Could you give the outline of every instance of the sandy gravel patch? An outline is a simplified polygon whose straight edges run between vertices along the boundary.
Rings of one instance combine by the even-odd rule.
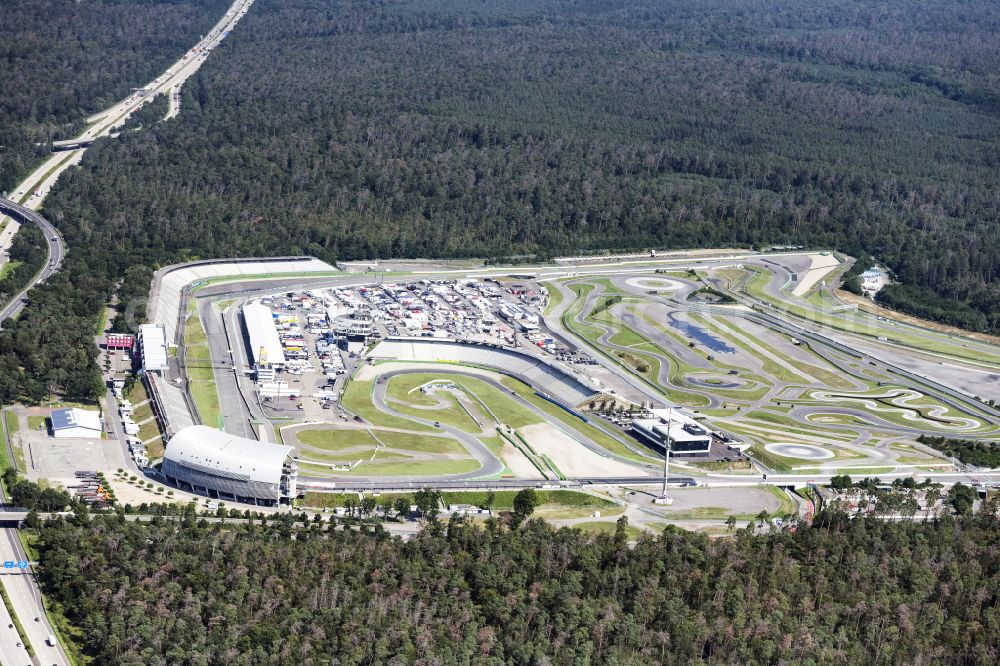
[[[500,450],[500,454],[503,461],[516,478],[533,479],[542,479],[543,476],[527,457],[511,444],[505,442]]]
[[[572,478],[583,477],[618,476],[631,477],[643,474],[638,468],[594,452],[561,430],[548,423],[525,426],[518,431],[540,455],[547,455],[565,476]]]
[[[627,285],[645,290],[660,291],[675,291],[682,288],[684,284],[676,280],[661,278],[638,277],[626,280]]]
[[[788,457],[809,460],[822,460],[829,459],[834,457],[834,453],[828,450],[815,446],[797,443],[773,443],[765,446],[765,449],[771,453],[784,457]]]
[[[797,296],[801,296],[808,292],[812,287],[826,275],[839,265],[839,262],[832,253],[827,255],[817,254],[810,255],[811,263],[810,267],[802,276],[792,291],[792,295]]]

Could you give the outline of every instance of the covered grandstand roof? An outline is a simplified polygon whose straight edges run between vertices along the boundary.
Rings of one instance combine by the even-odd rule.
[[[282,468],[293,449],[287,445],[268,444],[230,434],[205,426],[196,425],[182,429],[171,438],[164,453],[164,458],[182,466],[237,480],[273,484],[280,484]]]
[[[182,308],[182,294],[184,287],[196,281],[217,278],[223,276],[252,276],[288,274],[293,275],[302,275],[320,272],[335,272],[334,267],[315,258],[309,257],[283,257],[267,259],[211,260],[170,267],[157,271],[152,294],[153,298],[149,315],[151,320],[165,325],[167,340],[174,340],[178,314]]]
[[[145,370],[165,370],[168,366],[168,357],[164,326],[155,324],[142,324],[140,328],[139,335],[142,365]]]
[[[262,347],[266,351],[266,362],[272,365],[283,365],[285,361],[284,351],[278,334],[270,308],[257,302],[243,305],[242,312],[249,340],[249,352],[255,364],[263,364],[260,357]]]

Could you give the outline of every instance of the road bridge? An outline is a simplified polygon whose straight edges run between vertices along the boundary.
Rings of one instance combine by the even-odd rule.
[[[90,146],[96,141],[96,137],[80,137],[78,138],[56,141],[51,142],[53,151],[73,150]]]

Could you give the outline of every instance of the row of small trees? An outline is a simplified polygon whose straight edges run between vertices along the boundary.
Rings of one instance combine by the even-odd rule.
[[[874,502],[874,514],[879,515],[902,515],[912,518],[920,509],[920,502],[917,496],[919,491],[923,491],[923,502],[927,516],[942,498],[959,515],[970,515],[975,502],[978,498],[978,494],[974,488],[959,482],[954,484],[947,492],[943,492],[943,486],[928,479],[918,483],[911,477],[895,479],[891,484],[884,484],[879,478],[865,478],[855,482],[849,475],[838,475],[831,478],[830,488],[843,492],[854,490],[860,491],[861,496],[866,503]],[[862,511],[863,507],[859,505],[858,512]]]

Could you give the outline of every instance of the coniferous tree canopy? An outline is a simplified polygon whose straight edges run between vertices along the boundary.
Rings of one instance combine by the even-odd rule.
[[[48,141],[73,136],[84,128],[83,118],[127,96],[132,87],[144,85],[168,67],[221,17],[229,3],[223,0],[3,0],[0,27],[0,101],[0,192],[9,191],[48,153]]]
[[[799,244],[873,254],[918,293],[892,293],[897,306],[929,292],[969,305],[953,321],[978,329],[997,327],[1000,254],[1000,86],[997,12],[990,0],[874,3],[857,0],[569,1],[331,2],[327,0],[259,0],[185,91],[181,120],[93,152],[90,167],[51,204],[87,230],[83,242],[115,239],[147,260],[183,254],[222,256],[300,251],[327,258],[554,254],[615,247]],[[937,317],[941,305],[932,301],[922,314]],[[94,193],[114,181],[114,196]]]
[[[940,2],[836,0],[631,0],[614,4],[596,0],[440,0],[259,0],[185,88],[179,118],[93,146],[82,169],[67,172],[45,209],[69,241],[69,261],[10,330],[0,334],[0,399],[37,399],[53,389],[70,397],[92,396],[99,388],[85,340],[115,282],[125,275],[126,303],[147,290],[149,267],[196,258],[306,253],[329,260],[397,256],[547,256],[608,248],[801,245],[872,255],[902,283],[885,289],[881,300],[894,308],[976,330],[1000,331],[1000,26],[992,0],[944,0]],[[40,329],[62,344],[37,348]]]
[[[943,519],[934,523],[898,523],[823,514],[818,519],[828,525],[758,536],[741,529],[733,538],[715,539],[670,528],[659,536],[645,536],[629,548],[624,524],[614,533],[595,537],[532,520],[510,530],[492,521],[481,529],[458,519],[428,529],[410,543],[376,533],[333,531],[315,524],[293,528],[289,520],[274,520],[269,527],[199,523],[192,515],[182,522],[131,523],[116,517],[51,522],[41,530],[42,586],[79,628],[84,651],[98,663],[134,666],[192,664],[271,665],[459,663],[479,664],[828,663],[859,664],[948,663],[995,664],[1000,656],[1000,531],[995,518]]]

